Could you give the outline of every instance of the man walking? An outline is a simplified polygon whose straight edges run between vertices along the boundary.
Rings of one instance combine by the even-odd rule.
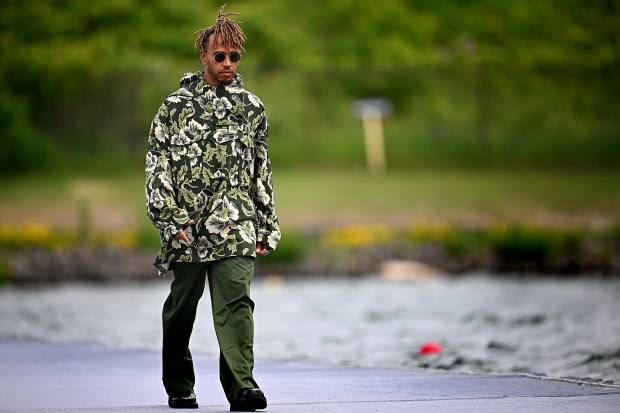
[[[153,120],[149,134],[146,159],[146,193],[148,218],[160,232],[161,248],[154,264],[163,276],[170,269],[174,276],[170,293],[163,307],[163,381],[171,408],[198,408],[194,389],[195,379],[191,354],[188,347],[198,304],[207,282],[209,287],[214,323],[220,349],[220,380],[232,411],[252,411],[267,407],[266,399],[253,377],[253,302],[250,297],[250,282],[253,275],[255,255],[266,255],[275,248],[281,236],[274,206],[272,176],[267,143],[268,125],[265,109],[259,98],[244,89],[241,77],[236,72],[246,39],[237,22],[228,17],[234,13],[222,14],[225,5],[221,8],[214,25],[198,31],[195,46],[205,67],[204,72],[188,73],[180,80],[180,88],[166,98]]]

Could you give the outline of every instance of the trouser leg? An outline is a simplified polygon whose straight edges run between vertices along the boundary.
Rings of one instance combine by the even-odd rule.
[[[233,257],[209,263],[208,270],[208,279],[211,298],[214,325],[220,348],[220,380],[227,398],[231,402],[235,399],[239,390],[246,388],[258,388],[252,374],[254,364],[253,347],[254,334],[253,315],[254,303],[250,297],[250,284],[254,271],[254,259],[249,257]]]
[[[175,263],[174,272],[174,279],[171,284],[170,294],[164,304],[162,314],[163,336],[162,367],[162,379],[166,390],[169,395],[194,388],[195,378],[192,358],[189,348],[190,337],[192,332],[199,300],[204,292],[206,275],[206,263]]]

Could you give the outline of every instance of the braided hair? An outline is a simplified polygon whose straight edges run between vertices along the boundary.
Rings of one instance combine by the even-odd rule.
[[[199,30],[193,33],[199,35],[195,42],[195,52],[199,49],[206,52],[208,47],[207,43],[211,35],[214,35],[211,41],[213,45],[218,37],[220,37],[222,44],[227,47],[234,49],[245,51],[242,45],[245,41],[246,37],[239,26],[244,23],[242,22],[235,21],[227,17],[231,15],[239,15],[239,13],[229,13],[223,14],[223,10],[228,5],[225,3],[221,8],[219,12],[214,25]]]

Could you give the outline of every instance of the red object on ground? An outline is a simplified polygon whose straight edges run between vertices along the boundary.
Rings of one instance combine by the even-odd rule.
[[[432,354],[440,354],[443,350],[441,345],[439,343],[435,342],[427,342],[420,347],[419,352],[419,353],[423,355]]]

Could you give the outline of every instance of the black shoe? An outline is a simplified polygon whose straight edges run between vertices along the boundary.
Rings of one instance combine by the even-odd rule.
[[[244,389],[240,390],[236,399],[231,403],[230,407],[230,411],[254,411],[258,409],[265,409],[267,406],[267,401],[263,393],[260,389],[255,388],[253,389]]]
[[[174,408],[199,408],[197,403],[195,394],[193,390],[187,390],[173,395],[169,395],[168,402],[169,407]]]

